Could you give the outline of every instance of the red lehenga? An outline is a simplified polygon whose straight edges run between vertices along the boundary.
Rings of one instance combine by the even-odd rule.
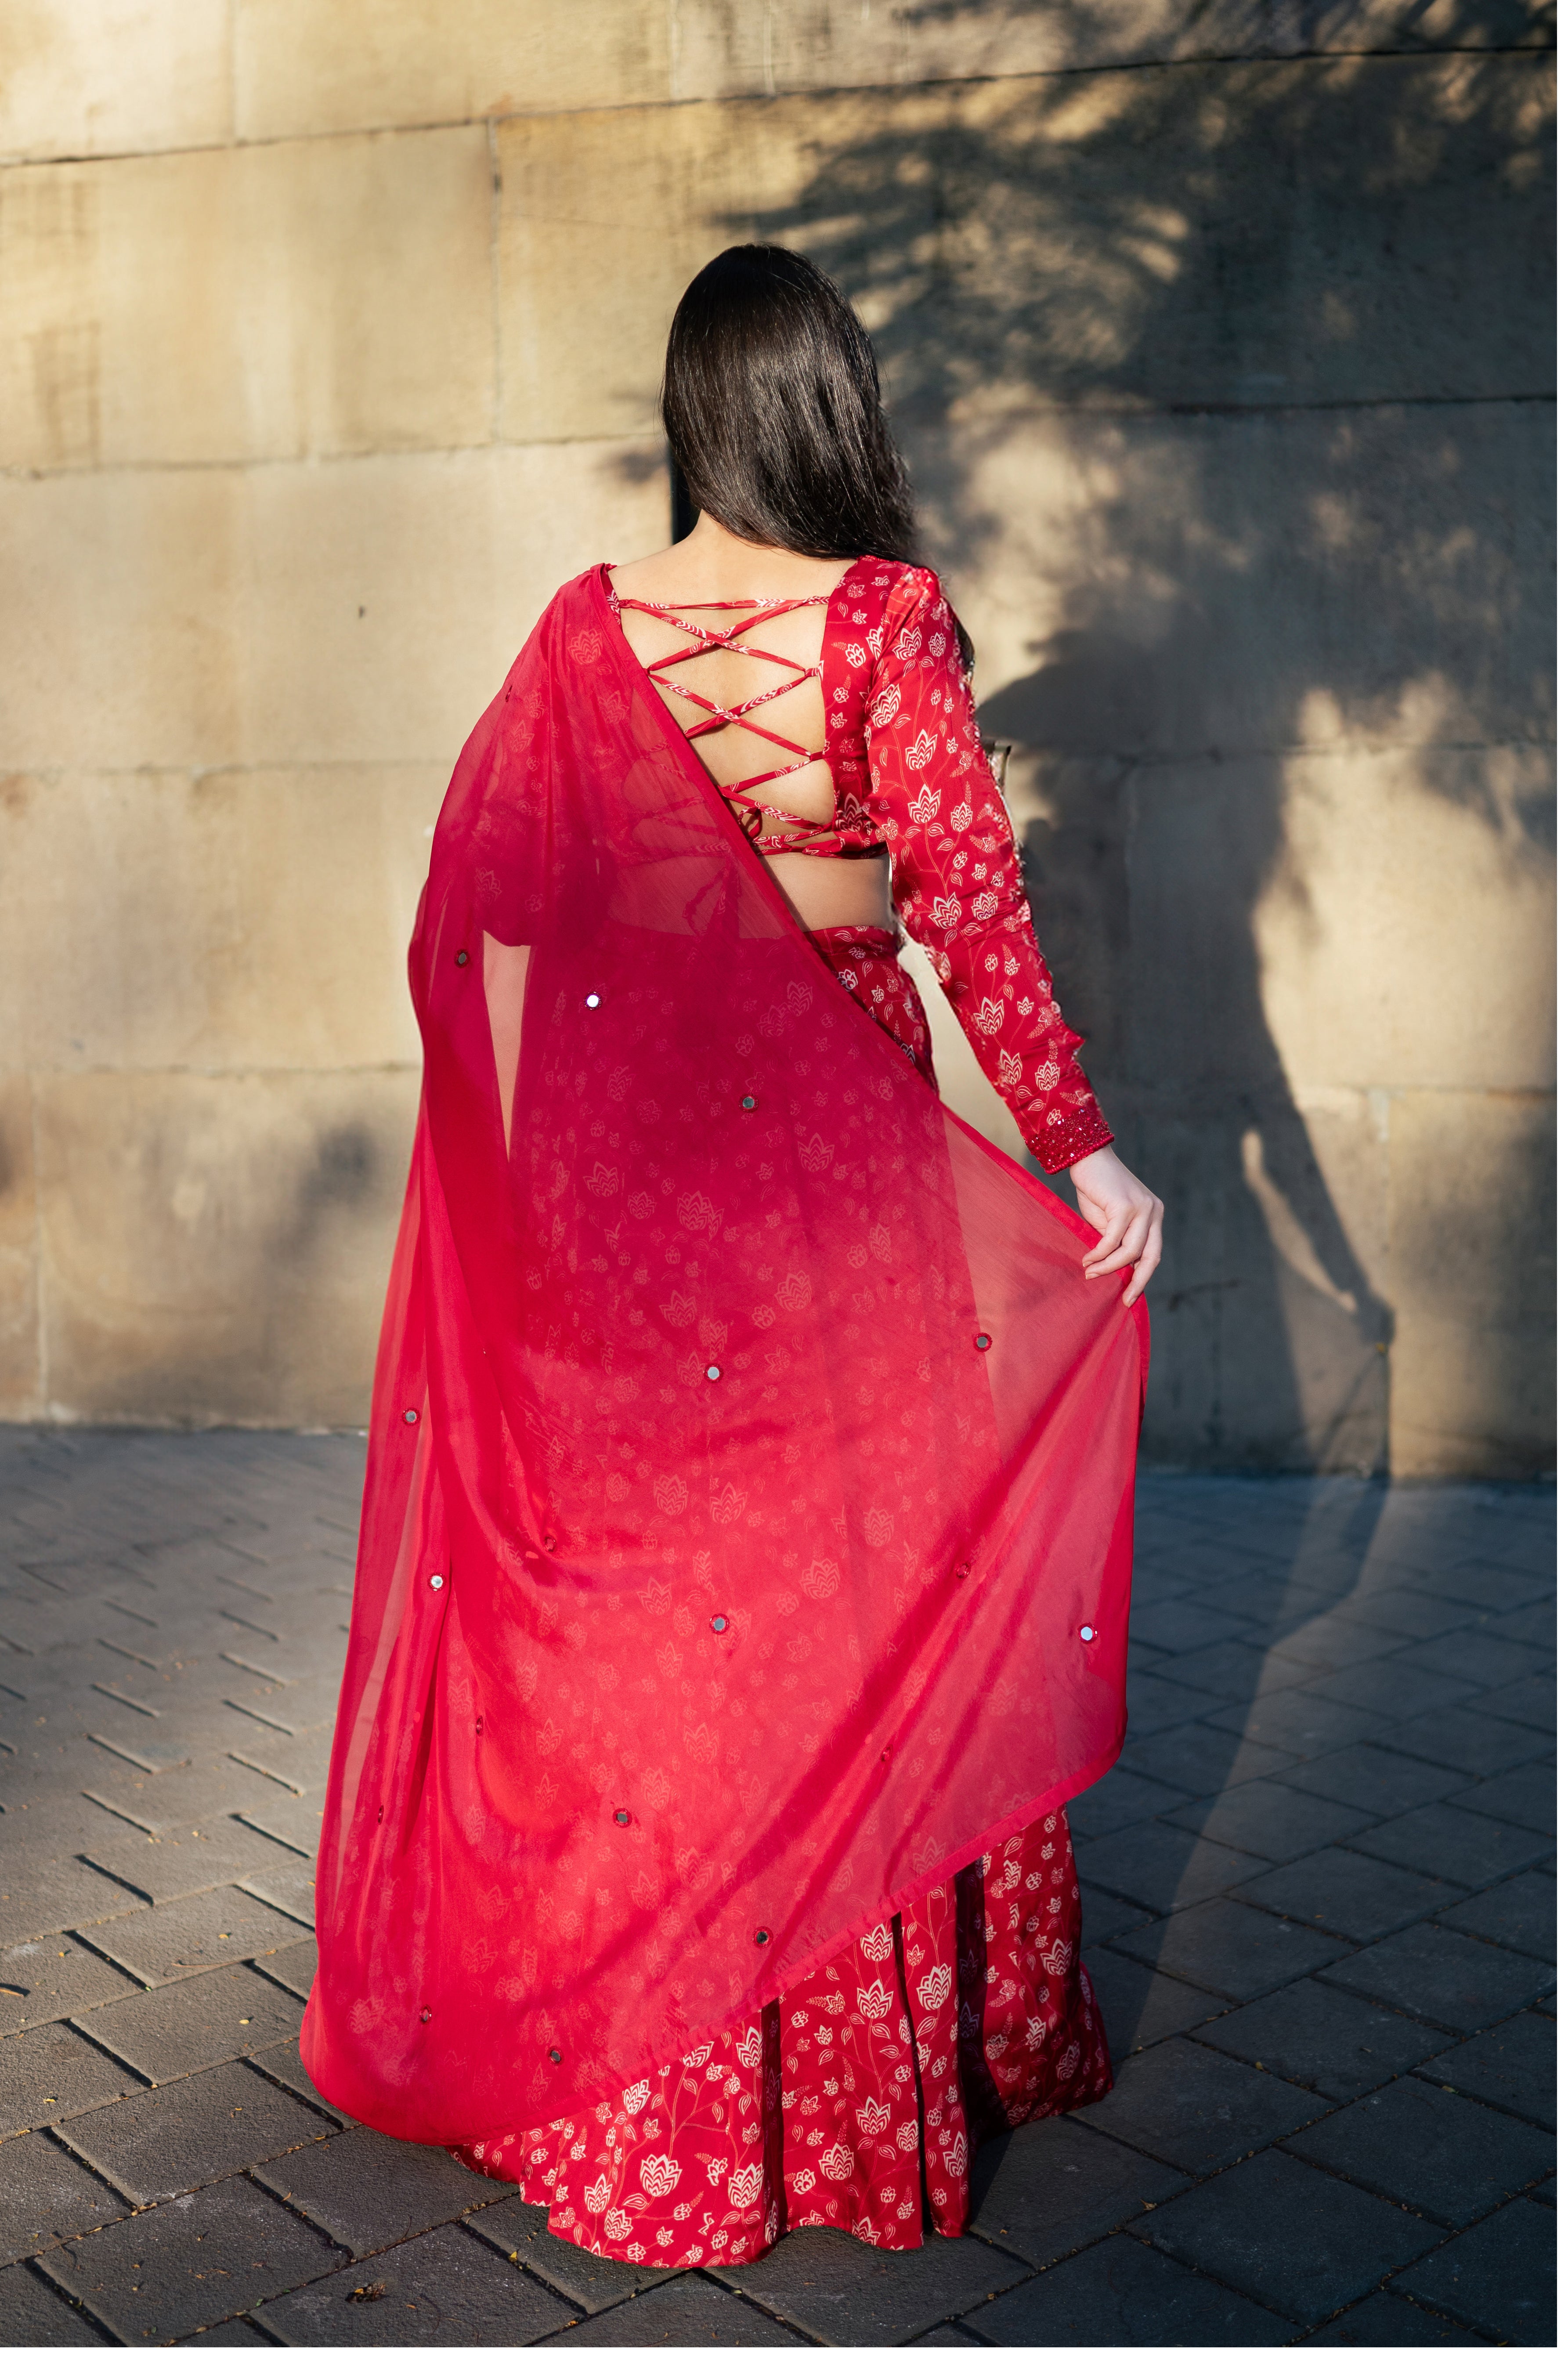
[[[426,1052],[424,1098],[378,1361],[359,1569],[317,1888],[321,1962],[301,2040],[315,2082],[357,2116],[520,2185],[573,2242],[649,2266],[751,2259],[792,2224],[835,2223],[890,2249],[919,2244],[923,2190],[939,2232],[962,2231],[972,2146],[997,2127],[1090,2102],[1111,2083],[1103,2036],[1079,1952],[1079,1896],[1062,1803],[1106,1770],[1122,1740],[1133,1465],[1147,1354],[1147,1317],[1079,1266],[1092,1232],[936,1100],[923,1017],[891,935],[859,927],[806,935],[754,850],[741,788],[720,794],[626,643],[603,567],[560,592],[464,751],[440,819],[409,964]],[[829,599],[822,663],[835,820],[755,847],[892,853],[895,898],[1046,1167],[1061,1168],[1108,1138],[1028,927],[1013,847],[932,576],[863,559]]]

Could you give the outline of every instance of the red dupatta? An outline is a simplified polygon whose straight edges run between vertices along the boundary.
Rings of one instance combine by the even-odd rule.
[[[596,570],[558,594],[463,750],[437,825],[409,963],[425,1054],[424,1092],[378,1359],[355,1599],[317,1872],[319,1967],[301,2040],[310,2076],[333,2101],[387,2133],[433,2143],[478,2138],[575,2111],[770,1999],[861,1931],[1106,1771],[1122,1741],[1133,1462],[1147,1356],[1147,1315],[1080,1271],[1089,1228],[944,1107],[821,958],[627,646]]]

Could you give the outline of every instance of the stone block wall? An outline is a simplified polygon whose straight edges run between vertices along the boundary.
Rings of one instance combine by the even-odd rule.
[[[737,237],[797,242],[835,273],[875,333],[933,554],[978,643],[983,716],[1018,747],[1011,779],[1042,935],[1125,1152],[1170,1205],[1169,1257],[1155,1287],[1149,1447],[1175,1461],[1522,1475],[1550,1448],[1549,31],[1534,0],[11,0],[0,50],[0,1415],[186,1423],[360,1422],[418,1079],[401,962],[436,806],[458,744],[558,581],[668,538],[670,488],[653,404],[668,313],[694,267]],[[1021,1153],[948,1020],[943,1081],[959,1106]]]

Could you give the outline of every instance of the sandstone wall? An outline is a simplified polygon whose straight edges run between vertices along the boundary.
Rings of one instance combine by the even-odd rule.
[[[668,312],[693,268],[737,236],[801,243],[834,271],[874,327],[936,556],[980,645],[984,716],[1020,748],[1012,778],[1043,935],[1126,1154],[1169,1201],[1170,1254],[1155,1292],[1151,1448],[1180,1461],[1523,1474],[1549,1449],[1548,31],[1530,0],[11,0],[0,24],[0,1415],[142,1421],[360,1422],[417,1082],[402,959],[431,825],[456,747],[558,580],[667,538],[670,490],[652,406]],[[997,1136],[1008,1127],[946,1026],[946,1085]]]

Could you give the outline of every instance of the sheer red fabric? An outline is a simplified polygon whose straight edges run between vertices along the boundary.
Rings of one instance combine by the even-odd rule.
[[[301,2040],[306,2068],[333,2101],[392,2135],[447,2144],[523,2132],[605,2101],[762,2008],[877,1925],[1105,1771],[1122,1742],[1133,1467],[1146,1358],[1146,1314],[1080,1274],[1090,1230],[948,1112],[802,931],[623,640],[596,570],[560,592],[463,752],[437,827],[409,967],[426,1052],[424,1098],[378,1362],[354,1610],[317,1872],[319,1967]]]
[[[802,599],[734,606],[678,608],[611,595],[611,605],[658,617],[687,640],[650,666],[675,697],[701,717],[684,722],[692,741],[735,723],[765,745],[796,757],[721,790],[750,841],[767,856],[788,851],[824,857],[890,856],[892,895],[903,925],[926,952],[991,1083],[1011,1108],[1027,1144],[1046,1171],[1059,1171],[1113,1139],[1076,1056],[1082,1040],[1065,1021],[1034,931],[1011,824],[983,748],[952,616],[936,576],[926,569],[868,556],[851,565],[831,596]],[[783,674],[773,685],[734,708],[717,705],[682,675],[698,655],[737,645]],[[827,607],[820,662],[810,668],[757,644],[751,633],[773,615],[816,604]],[[820,677],[827,727],[820,757],[757,717],[802,679]],[[823,759],[832,774],[834,808],[826,824],[806,821],[763,799],[763,789]]]
[[[923,2194],[939,2234],[960,2235],[970,2219],[972,2149],[992,2134],[1025,2120],[1068,2113],[1108,2093],[1112,2071],[1098,2007],[1079,1960],[1079,1903],[1065,1819],[1055,1813],[860,1937],[763,2010],[587,2110],[529,2131],[449,2147],[476,2173],[520,2186],[525,2201],[547,2206],[549,2232],[598,2255],[650,2266],[740,2265],[759,2258],[785,2230],[834,2226],[884,2250],[920,2247]]]

